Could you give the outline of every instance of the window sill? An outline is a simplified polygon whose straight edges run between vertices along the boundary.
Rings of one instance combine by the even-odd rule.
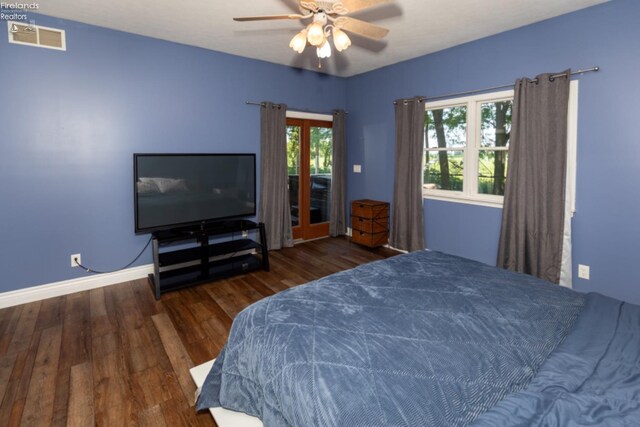
[[[488,196],[484,197],[480,196],[473,197],[465,195],[461,193],[447,194],[433,194],[435,193],[425,191],[423,194],[423,199],[443,201],[457,203],[467,204],[495,208],[503,208],[503,197],[495,196]]]

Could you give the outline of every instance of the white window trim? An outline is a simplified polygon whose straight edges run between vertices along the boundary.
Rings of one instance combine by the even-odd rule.
[[[328,121],[333,122],[333,115],[316,113],[303,112],[297,111],[293,111],[287,110],[286,115],[287,118],[302,119],[309,120]]]
[[[571,204],[571,217],[576,211],[576,193],[577,171],[577,154],[578,132],[578,111],[579,83],[578,79],[570,82],[569,101],[568,115],[567,152],[567,181],[568,183],[566,196],[569,200]]]
[[[467,105],[467,138],[464,150],[463,192],[456,191],[432,189],[423,189],[423,198],[494,207],[502,207],[504,197],[492,195],[478,194],[476,188],[474,192],[469,184],[472,180],[476,181],[478,168],[476,154],[480,146],[480,135],[473,131],[478,127],[478,109],[480,104],[488,101],[507,100],[513,99],[514,90],[508,90],[463,97],[425,103],[425,111],[440,108]],[[454,147],[449,151],[455,151]]]
[[[425,111],[440,108],[467,105],[467,145],[464,150],[464,162],[465,166],[463,179],[465,191],[460,192],[456,191],[432,189],[423,189],[423,198],[429,200],[436,200],[498,208],[503,208],[504,196],[479,194],[471,191],[468,184],[472,178],[477,176],[477,158],[471,161],[471,151],[478,152],[480,145],[480,135],[470,131],[477,127],[478,113],[478,106],[484,102],[505,99],[512,99],[514,95],[513,89],[505,91],[496,92],[425,103]],[[567,179],[573,183],[573,194],[567,194],[571,201],[572,210],[575,214],[575,193],[577,146],[578,100],[578,80],[573,80],[570,85],[570,91],[568,115],[567,162]],[[457,151],[453,147],[450,151]]]

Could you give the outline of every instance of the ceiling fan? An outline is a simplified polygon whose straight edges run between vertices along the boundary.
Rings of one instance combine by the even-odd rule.
[[[385,3],[389,3],[394,0],[315,0],[311,1],[299,0],[298,3],[301,14],[272,15],[234,18],[238,22],[269,20],[296,19],[304,20],[312,18],[312,22],[292,39],[289,46],[295,51],[299,53],[303,52],[308,43],[316,48],[318,58],[327,58],[331,56],[331,46],[328,39],[333,34],[334,44],[338,51],[343,51],[351,45],[351,41],[346,32],[358,35],[375,40],[381,40],[388,34],[389,30],[383,27],[350,17],[346,15]]]

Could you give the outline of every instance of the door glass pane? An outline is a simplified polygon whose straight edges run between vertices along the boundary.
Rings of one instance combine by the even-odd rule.
[[[507,173],[508,150],[479,150],[478,187],[478,192],[481,194],[504,195],[505,185]]]
[[[311,127],[310,130],[310,196],[310,224],[317,224],[329,221],[330,209],[330,200],[332,172],[332,153],[333,145],[331,128],[317,127]]]
[[[458,191],[463,191],[463,167],[464,151],[434,151],[426,151],[425,167],[424,170],[424,189],[436,189]]]
[[[298,126],[287,126],[287,153],[288,175],[288,181],[290,208],[292,227],[296,227],[300,224],[299,213],[300,187],[300,139],[301,128]]]

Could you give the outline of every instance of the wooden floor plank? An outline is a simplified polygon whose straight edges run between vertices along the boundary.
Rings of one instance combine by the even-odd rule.
[[[164,348],[177,376],[180,385],[184,394],[185,399],[189,402],[195,395],[196,387],[190,376],[189,371],[194,365],[178,334],[175,329],[171,320],[167,314],[163,313],[152,316],[154,323],[162,341]]]
[[[248,306],[262,299],[266,296],[257,291],[246,282],[243,276],[239,276],[231,279],[227,281],[228,285],[232,290],[232,291],[238,295],[242,295]]]
[[[28,392],[40,338],[41,332],[37,331],[32,336],[31,341],[27,349],[16,354],[16,362],[6,389],[4,398],[0,406],[0,426],[13,425],[19,425],[19,421],[22,414],[22,409]]]
[[[16,308],[16,306],[11,306],[13,307],[1,308],[0,309],[0,336],[4,335],[5,331],[6,320],[10,318],[13,312]]]
[[[53,416],[51,421],[52,425],[59,426],[65,425],[67,421],[71,382],[71,371],[73,366],[85,364],[91,361],[92,344],[91,323],[91,301],[90,292],[82,292],[67,296],[64,306],[64,320],[62,324],[62,345],[55,386],[56,393],[53,406]]]
[[[219,322],[212,318],[206,321],[205,324],[208,337],[208,340],[215,345],[216,350],[213,354],[218,354],[218,353],[226,343],[229,333],[229,328],[225,328],[221,322]]]
[[[9,382],[12,373],[15,365],[16,364],[17,354],[9,355],[0,358],[0,405],[4,399],[4,398]]]
[[[170,388],[164,377],[162,369],[158,366],[155,366],[148,369],[133,374],[134,385],[134,390],[140,395],[142,406],[147,408],[159,405],[161,403],[173,398]]]
[[[155,300],[155,297],[147,283],[143,280],[132,283],[132,288],[135,298],[137,306],[144,317],[149,317],[159,313],[164,310],[162,303]]]
[[[108,354],[103,354],[94,352],[92,365],[93,369],[94,403],[94,408],[95,424],[107,426],[116,425],[129,425],[132,418],[137,418],[137,413],[134,413],[132,405],[129,398],[126,381],[122,374],[126,371],[123,366],[123,362],[119,350]]]
[[[131,282],[127,282],[125,283],[105,288],[105,293],[109,290],[112,296],[111,302],[115,305],[112,307],[118,315],[118,321],[122,328],[139,327],[145,322],[142,315],[137,305]]]
[[[53,407],[55,395],[56,374],[57,372],[62,340],[62,326],[56,326],[42,331],[28,392],[22,417],[21,425],[28,426],[49,425],[53,416]]]
[[[55,390],[56,390],[53,408],[53,414],[51,422],[51,426],[60,427],[67,425],[67,418],[69,398],[70,390],[71,368],[64,368],[58,370],[56,377]]]
[[[236,314],[246,307],[247,305],[251,304],[251,300],[248,300],[244,295],[238,294],[232,289],[226,281],[222,281],[213,286],[207,287],[207,291],[210,295],[230,318],[234,318]]]
[[[96,318],[107,315],[107,312],[105,303],[104,288],[97,288],[89,291],[90,299],[90,308],[91,318]]]
[[[12,307],[2,310],[4,314],[2,321],[0,324],[0,356],[5,354],[11,341],[16,329],[22,312],[25,306],[21,304],[21,306]]]
[[[186,343],[195,342],[202,339],[206,336],[194,313],[188,308],[195,304],[188,304],[175,298],[165,305],[170,316],[174,321],[175,328],[178,334],[184,339]]]
[[[66,296],[57,297],[42,301],[42,303],[38,317],[36,322],[35,329],[40,331],[44,329],[59,325],[61,325],[65,317],[65,310]]]
[[[128,329],[121,338],[125,342],[122,348],[124,352],[127,366],[129,373],[133,373],[140,372],[158,365],[158,359],[154,348],[152,335],[153,323],[149,317],[140,328],[136,328]]]
[[[2,425],[11,426],[19,426],[23,424],[22,417],[23,412],[24,414],[25,399],[16,399],[13,404],[10,411],[8,413],[8,419],[7,423]]]
[[[69,369],[73,366],[90,361],[91,349],[91,335],[90,296],[88,292],[83,292],[68,296],[65,308],[65,316],[63,326],[62,344],[61,369]]]
[[[139,423],[140,427],[165,427],[166,425],[162,411],[160,405],[155,405],[144,410],[140,415]]]
[[[73,366],[70,373],[70,386],[66,422],[66,426],[75,427],[93,426],[95,424],[94,409],[92,364],[86,361],[85,363]]]
[[[211,316],[211,318],[215,318],[217,322],[220,322],[226,329],[230,329],[232,324],[233,318],[228,315],[215,300],[211,296],[211,294],[207,291],[207,287],[213,286],[215,285],[205,285],[194,288],[194,290],[198,292],[200,296],[200,302],[206,309]]]
[[[246,284],[252,288],[257,292],[264,297],[270,296],[275,294],[276,292],[255,277],[250,275],[246,275],[241,278],[241,282]]]
[[[251,277],[258,280],[270,289],[276,293],[285,290],[289,288],[286,284],[283,283],[283,278],[275,274],[270,274],[261,272],[265,274],[258,274],[254,273],[250,274]]]
[[[20,316],[12,339],[7,350],[7,354],[13,354],[27,349],[31,341],[42,302],[38,301],[32,303],[26,304],[23,309]]]
[[[279,264],[280,264],[290,271],[296,274],[301,277],[306,281],[311,281],[317,278],[325,275],[323,272],[319,273],[314,273],[308,265],[297,264],[288,257],[286,253],[291,252],[287,249],[295,249],[293,248],[288,248],[281,251],[275,251],[272,253],[270,253],[270,259],[277,260]]]
[[[371,250],[351,243],[344,238],[313,241],[271,253],[271,271],[260,270],[225,280],[219,280],[163,295],[161,301],[156,301],[146,278],[121,284],[0,310],[0,426],[26,425],[81,426],[139,425],[146,426],[216,426],[208,412],[196,413],[193,406],[195,388],[188,371],[190,367],[216,357],[225,344],[235,315],[250,304],[281,291],[347,268],[395,255],[393,251],[382,248]]]

